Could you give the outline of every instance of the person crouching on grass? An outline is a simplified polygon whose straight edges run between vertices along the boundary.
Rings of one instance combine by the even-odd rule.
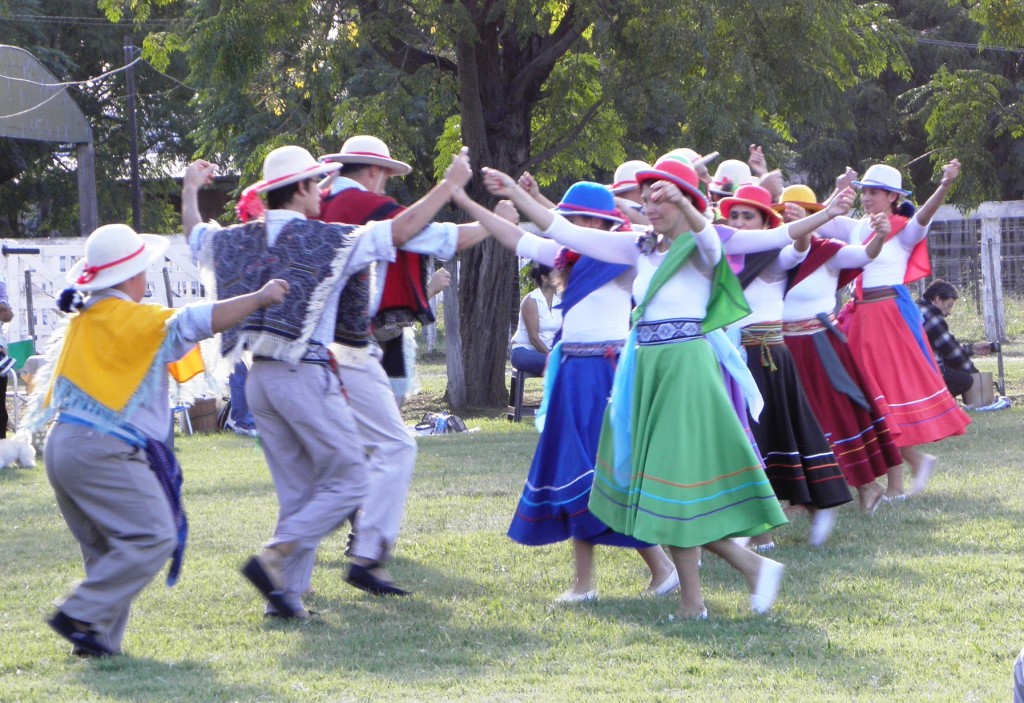
[[[73,288],[61,293],[60,309],[72,314],[62,338],[54,340],[50,361],[41,373],[27,423],[37,430],[56,417],[45,442],[44,463],[61,513],[81,548],[86,574],[47,621],[54,630],[74,645],[72,652],[82,657],[119,655],[132,601],[173,555],[167,585],[177,581],[188,530],[180,497],[181,471],[171,450],[162,442],[173,420],[167,399],[169,380],[167,365],[188,353],[197,342],[236,325],[256,310],[282,302],[289,285],[280,279],[270,280],[258,291],[213,303],[197,303],[175,310],[157,304],[140,304],[147,291],[146,271],[151,263],[162,259],[169,240],[155,235],[140,235],[124,224],[112,224],[95,229],[85,244],[85,256],[66,275]]]

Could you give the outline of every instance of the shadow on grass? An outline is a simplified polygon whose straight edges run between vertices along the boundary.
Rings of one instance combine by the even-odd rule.
[[[403,584],[414,588],[414,596],[407,598],[381,598],[355,592],[343,595],[341,600],[316,595],[307,600],[310,607],[326,606],[332,611],[324,621],[299,630],[304,637],[281,656],[281,666],[287,670],[310,671],[333,668],[385,678],[391,683],[408,684],[449,680],[455,671],[461,679],[487,675],[505,662],[512,651],[528,651],[547,645],[525,622],[521,627],[508,624],[514,617],[510,604],[483,584],[424,564],[397,561],[394,569],[409,578]],[[325,639],[334,639],[338,645],[324,649]],[[494,599],[475,602],[486,594],[494,594]],[[322,563],[317,567],[330,569],[338,564]],[[345,624],[337,626],[338,613]]]
[[[130,656],[121,656],[108,659],[98,659],[83,663],[84,667],[77,674],[82,685],[105,699],[119,699],[134,702],[167,701],[169,693],[168,682],[173,681],[173,700],[213,701],[264,700],[267,690],[256,687],[223,682],[211,667],[204,663],[191,660],[170,663]]]

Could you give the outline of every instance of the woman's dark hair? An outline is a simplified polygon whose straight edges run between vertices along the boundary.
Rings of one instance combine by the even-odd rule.
[[[930,284],[923,293],[923,298],[929,302],[937,298],[941,300],[958,299],[958,292],[955,286],[941,279],[937,279]]]
[[[893,203],[893,213],[910,219],[916,213],[916,207],[910,200],[903,200]]]
[[[295,196],[298,191],[299,187],[302,183],[308,183],[307,187],[315,187],[316,179],[306,179],[278,188],[266,191],[268,209],[281,209]]]
[[[540,286],[542,277],[551,275],[553,268],[549,266],[533,262],[529,274],[530,277],[538,287]]]

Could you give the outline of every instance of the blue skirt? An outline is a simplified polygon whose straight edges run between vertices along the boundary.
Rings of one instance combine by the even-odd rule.
[[[531,546],[550,544],[571,538],[595,544],[645,549],[653,545],[615,532],[593,515],[588,509],[602,421],[612,386],[615,359],[606,357],[566,355],[555,379],[544,426],[517,509],[507,535],[518,543]]]

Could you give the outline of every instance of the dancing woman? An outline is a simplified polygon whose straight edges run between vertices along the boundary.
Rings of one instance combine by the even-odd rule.
[[[848,245],[838,240],[812,236],[806,244],[798,243],[796,247],[807,246],[809,254],[788,276],[782,316],[784,340],[794,362],[810,405],[831,446],[848,484],[858,491],[861,510],[872,513],[883,498],[884,488],[875,480],[903,462],[887,424],[882,396],[868,381],[853,357],[844,334],[836,328],[834,311],[836,291],[854,279],[864,267],[878,256],[888,230],[888,218],[881,214],[871,220],[879,235],[866,245]],[[789,186],[784,194],[780,209],[788,223],[823,208],[807,186]]]
[[[851,494],[831,448],[814,414],[790,355],[783,342],[782,327],[783,300],[788,271],[806,258],[807,246],[805,241],[802,247],[790,245],[758,253],[733,262],[752,312],[734,325],[740,329],[742,342],[747,354],[747,365],[757,384],[765,403],[764,408],[756,422],[751,422],[751,428],[765,463],[765,470],[777,497],[793,506],[805,506],[812,514],[811,544],[818,547],[827,540],[835,524],[835,507],[851,501]],[[730,227],[745,231],[776,227],[783,221],[772,208],[770,192],[756,185],[745,185],[720,202],[720,208]],[[754,548],[772,548],[775,544],[767,539]]]
[[[572,539],[576,575],[572,587],[557,598],[555,602],[573,602],[597,599],[594,579],[594,546],[598,544],[634,548],[651,570],[651,580],[645,592],[662,595],[673,592],[680,584],[673,565],[662,548],[612,531],[588,510],[602,417],[610,394],[615,366],[628,331],[634,268],[607,263],[571,252],[554,241],[529,234],[461,195],[456,202],[491,231],[493,237],[523,257],[558,268],[563,284],[561,337],[550,357],[545,385],[543,427],[519,504],[507,534],[515,541],[531,547]],[[580,227],[604,230],[623,225],[624,217],[616,210],[611,192],[599,183],[581,182],[570,187],[555,211]],[[541,226],[549,225],[554,216],[540,205]]]
[[[535,212],[528,198],[508,176],[485,168],[485,183],[496,196],[511,197],[518,208],[541,225],[550,217],[546,232],[564,245],[585,255],[635,268],[634,297],[641,302],[631,315],[635,323],[617,370],[611,405],[603,423],[590,510],[613,529],[647,542],[668,544],[681,581],[679,617],[707,618],[700,587],[697,546],[705,546],[742,573],[752,593],[751,606],[757,612],[767,612],[776,598],[784,566],[745,549],[727,538],[756,535],[787,522],[730,402],[715,354],[703,334],[739,319],[749,311],[736,280],[723,257],[720,236],[702,213],[707,207],[692,166],[681,160],[662,158],[653,169],[637,173],[652,231],[641,236],[579,228],[559,217]],[[797,222],[792,227],[809,231],[845,209],[837,206],[805,226]]]
[[[890,230],[877,259],[865,268],[857,287],[854,312],[848,323],[847,333],[854,356],[885,397],[895,428],[895,440],[904,459],[912,468],[914,480],[909,496],[922,492],[930,480],[937,458],[921,451],[918,446],[964,433],[970,420],[949,393],[937,368],[923,329],[921,316],[905,284],[930,274],[925,240],[932,219],[960,172],[960,163],[955,158],[943,167],[943,176],[937,189],[916,212],[900,203],[901,197],[911,194],[902,188],[902,176],[895,168],[874,164],[855,185],[861,188],[861,204],[867,216],[883,214],[890,220]],[[830,226],[839,230],[840,238],[859,243],[870,237],[870,221],[845,218]],[[902,466],[890,468],[886,496],[893,500],[906,499]]]

